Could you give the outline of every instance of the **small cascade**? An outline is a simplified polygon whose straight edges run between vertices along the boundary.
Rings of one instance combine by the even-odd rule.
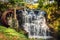
[[[29,12],[25,10],[23,13],[23,19],[24,23],[23,24],[24,30],[28,32],[29,38],[44,38],[42,39],[52,38],[50,35],[49,30],[48,32],[49,28],[46,24],[46,20],[44,16],[45,12],[43,11],[38,11],[38,13],[36,13],[32,10],[29,11],[31,12]]]

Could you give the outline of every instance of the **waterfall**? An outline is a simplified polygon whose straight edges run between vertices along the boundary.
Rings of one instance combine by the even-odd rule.
[[[31,12],[29,12],[25,10],[23,13],[23,22],[24,20],[23,26],[25,31],[29,33],[28,34],[29,38],[42,38],[46,39],[47,38],[51,38],[51,37],[48,31],[49,29],[49,28],[46,24],[46,20],[44,16],[44,13],[46,12],[42,11],[38,11],[38,13],[34,14],[36,13],[32,10],[29,11]]]

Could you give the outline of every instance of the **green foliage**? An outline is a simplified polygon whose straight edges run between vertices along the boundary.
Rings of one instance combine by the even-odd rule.
[[[17,5],[19,6],[24,6],[24,2],[23,4],[22,2]]]
[[[0,26],[0,32],[2,32],[6,34],[13,35],[18,35],[18,34],[14,29],[3,27],[5,26]]]
[[[0,33],[2,33],[7,37],[9,37],[6,39],[12,39],[12,38],[17,36],[19,40],[20,39],[27,39],[25,35],[15,31],[14,29],[3,27],[5,26],[0,26]]]
[[[56,6],[54,7],[58,6],[56,4],[56,2],[50,4],[49,3],[45,5],[43,5],[43,7],[48,9],[50,7]]]
[[[7,28],[3,27],[5,26],[0,26],[0,32],[4,32]]]
[[[13,5],[18,4],[24,0],[9,0],[9,4],[10,3]]]
[[[9,28],[5,30],[5,33],[11,35],[15,35],[13,36],[18,35],[20,35],[13,29]]]
[[[10,2],[13,6],[16,2],[16,0],[9,0],[9,4]]]
[[[42,8],[43,6],[43,4],[44,0],[38,0],[39,6],[37,7]]]
[[[58,11],[57,4],[55,1],[54,3],[48,4],[42,6],[41,10],[43,10],[47,12],[47,19],[49,24],[48,25],[52,27],[52,29],[53,27],[55,31],[58,31],[59,22],[60,18],[59,20],[59,14],[55,11]],[[57,15],[58,15],[58,16],[57,17]]]
[[[52,6],[57,6],[57,4],[58,6],[57,1],[52,2],[54,3],[49,3],[49,0],[38,0],[39,5],[38,8],[42,8],[43,7],[48,8]]]
[[[8,8],[7,5],[0,3],[0,11],[4,11]]]

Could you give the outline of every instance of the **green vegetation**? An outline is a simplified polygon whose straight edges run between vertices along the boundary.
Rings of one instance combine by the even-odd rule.
[[[14,7],[17,5],[18,6],[23,6],[25,4],[21,2],[23,2],[23,0],[7,0],[10,2],[7,2],[3,3],[5,2],[0,2],[0,11],[5,11],[11,7],[13,8]],[[8,5],[9,5],[9,6],[8,7]]]
[[[24,1],[22,0],[9,0],[9,4],[10,3],[13,5],[17,5],[21,3],[22,2]]]
[[[8,8],[6,4],[3,4],[1,1],[0,4],[0,11],[4,11]]]
[[[47,22],[50,22],[48,23],[50,27],[51,26],[53,29],[54,27],[54,30],[58,31],[59,22],[60,18],[59,19],[60,15],[59,17],[60,14],[56,12],[58,11],[59,13],[59,10],[57,6],[58,6],[57,1],[55,1],[55,2],[50,4],[47,0],[46,2],[48,3],[44,5],[43,4],[38,6],[41,10],[45,10],[47,13]],[[43,0],[39,0],[43,3],[45,2]],[[41,4],[40,1],[39,4]],[[40,6],[42,7],[39,7]]]
[[[27,39],[25,35],[15,31],[14,29],[3,27],[5,26],[0,26],[0,36],[2,33],[2,37],[4,35],[7,40],[13,40],[13,39],[15,40],[19,40],[22,39],[20,40],[25,39],[23,40]],[[0,39],[4,40],[4,39],[0,37]],[[14,39],[14,37],[15,37],[15,38]]]

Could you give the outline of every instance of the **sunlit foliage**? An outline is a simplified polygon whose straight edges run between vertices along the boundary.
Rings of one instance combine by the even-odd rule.
[[[47,13],[47,21],[49,24],[50,27],[51,25],[52,29],[53,27],[55,31],[58,31],[59,21],[60,19],[59,18],[60,16],[56,16],[59,15],[56,11],[58,11],[57,2],[55,1],[54,3],[50,4],[49,3],[45,5],[44,5],[41,7],[39,8],[46,11]]]

